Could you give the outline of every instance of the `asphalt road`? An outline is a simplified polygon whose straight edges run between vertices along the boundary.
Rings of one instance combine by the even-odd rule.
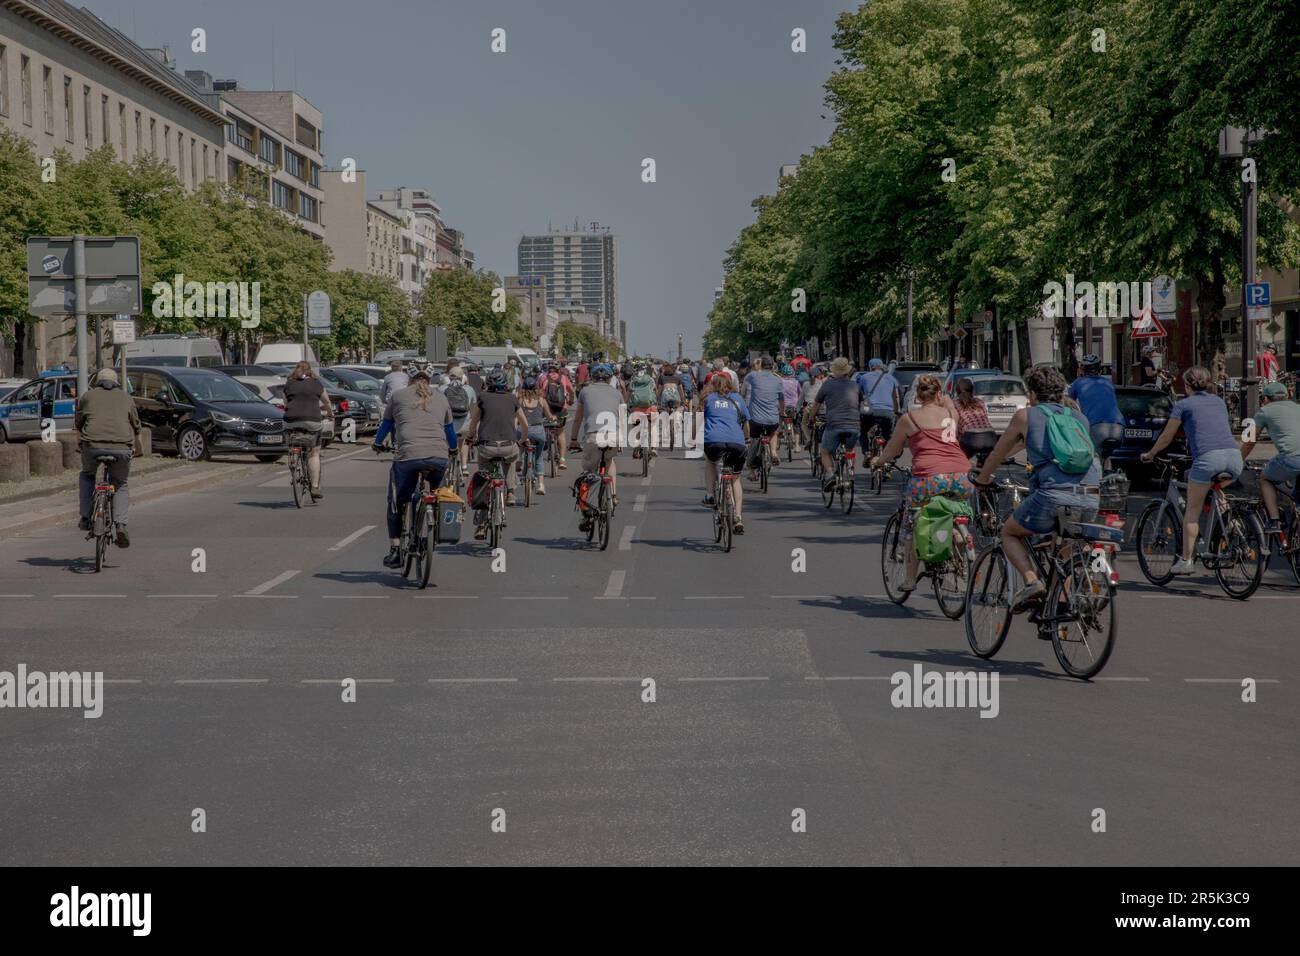
[[[902,609],[882,597],[879,532],[897,501],[897,482],[847,516],[825,510],[803,464],[778,468],[770,495],[746,494],[746,532],[731,555],[715,550],[696,463],[665,453],[645,481],[627,458],[608,552],[579,541],[567,471],[535,508],[510,510],[503,571],[473,542],[437,554],[434,587],[421,593],[381,566],[387,460],[364,454],[328,465],[323,503],[297,511],[282,472],[132,506],[132,548],[113,552],[104,574],[88,573],[89,542],[66,525],[0,543],[0,670],[102,670],[107,683],[102,717],[55,709],[0,709],[0,864],[730,863],[735,864],[1289,864],[1299,856],[1300,588],[1277,571],[1247,604],[1226,600],[1208,576],[1180,582],[1177,594],[1144,586],[1132,558],[1123,562],[1118,648],[1099,681],[1068,680],[1022,618],[991,666],[970,655],[961,624],[944,619],[924,586]],[[997,670],[1001,704],[994,720],[971,708],[895,709],[889,675],[917,664],[928,670]],[[1242,702],[1242,679],[1258,681],[1258,701]],[[356,702],[343,702],[342,679],[357,680]],[[792,570],[794,548],[805,549],[806,572]],[[192,831],[194,809],[205,811],[206,832]],[[207,569],[194,571],[194,549],[203,548]],[[1093,832],[1097,809],[1105,810],[1106,832]],[[807,832],[791,827],[801,809]]]

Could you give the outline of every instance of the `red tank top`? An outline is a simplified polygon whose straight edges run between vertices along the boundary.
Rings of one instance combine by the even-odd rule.
[[[943,429],[922,428],[913,418],[912,423],[917,429],[907,438],[912,461],[912,474],[916,477],[928,477],[939,474],[966,473],[971,469],[969,460],[956,441],[954,428],[954,439],[949,442],[943,441]]]

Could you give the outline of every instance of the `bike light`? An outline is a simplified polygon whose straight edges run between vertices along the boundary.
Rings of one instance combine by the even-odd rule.
[[[348,400],[344,399],[339,401],[339,410],[342,412],[347,412],[350,406]]]

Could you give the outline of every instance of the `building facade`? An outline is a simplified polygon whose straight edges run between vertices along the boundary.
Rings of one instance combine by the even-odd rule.
[[[536,343],[548,342],[558,320],[558,313],[553,309],[547,309],[546,281],[544,276],[507,276],[504,280],[504,287],[507,295],[517,299],[520,305],[520,321],[528,325]]]
[[[517,265],[519,276],[537,275],[545,277],[549,305],[580,303],[584,310],[600,317],[598,329],[606,338],[614,338],[619,331],[617,239],[608,228],[592,222],[587,230],[553,231],[540,235],[525,235],[519,240]]]
[[[0,0],[0,125],[33,143],[38,156],[46,157],[61,149],[77,160],[108,144],[120,161],[129,162],[151,152],[172,166],[181,184],[191,190],[209,180],[224,181],[224,116],[205,100],[201,92],[171,68],[166,50],[146,51],[89,12],[59,0]],[[31,374],[71,357],[74,337],[66,334],[72,320],[55,319],[18,323],[11,317],[0,317],[16,335],[16,342],[0,336],[0,376]]]
[[[366,171],[356,170],[345,177],[343,170],[322,170],[321,183],[330,217],[324,237],[333,254],[331,269],[335,271],[349,270],[386,277],[400,282],[402,271],[402,220],[366,199]]]
[[[465,248],[463,235],[460,231],[447,228],[442,219],[442,210],[429,190],[412,187],[398,187],[380,191],[373,205],[402,221],[400,285],[413,304],[418,307],[424,286],[431,274],[438,269],[473,268],[475,256]]]

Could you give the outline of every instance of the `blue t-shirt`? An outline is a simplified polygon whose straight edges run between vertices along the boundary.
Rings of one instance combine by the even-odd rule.
[[[744,400],[739,394],[733,392],[724,396],[711,391],[703,398],[704,414],[704,444],[745,444],[745,439],[741,422],[749,418],[749,412]]]
[[[900,384],[894,376],[884,369],[861,372],[856,378],[863,396],[869,404],[873,413],[882,414],[887,413],[892,414],[894,407],[894,394],[900,390]]]
[[[1191,394],[1175,403],[1170,414],[1171,419],[1180,421],[1188,442],[1190,453],[1194,459],[1210,451],[1238,448],[1232,434],[1226,405],[1221,398],[1208,392],[1200,392]]]
[[[1029,407],[1027,413],[1025,444],[1026,458],[1033,467],[1031,483],[1034,488],[1050,489],[1059,485],[1071,486],[1079,484],[1094,485],[1100,481],[1101,474],[1098,461],[1095,456],[1087,472],[1080,474],[1066,473],[1056,465],[1047,435],[1047,414],[1043,409],[1048,406],[1056,413],[1064,412],[1070,414],[1086,428],[1088,424],[1087,419],[1079,412],[1058,403],[1046,403],[1041,405]]]
[[[1113,383],[1109,378],[1099,375],[1085,375],[1076,378],[1069,388],[1068,395],[1077,402],[1091,426],[1106,423],[1123,425],[1125,420],[1119,408]]]
[[[747,399],[750,418],[755,424],[773,425],[779,422],[779,401],[783,395],[783,387],[780,378],[773,373],[765,371],[750,372],[744,380],[742,392]]]

